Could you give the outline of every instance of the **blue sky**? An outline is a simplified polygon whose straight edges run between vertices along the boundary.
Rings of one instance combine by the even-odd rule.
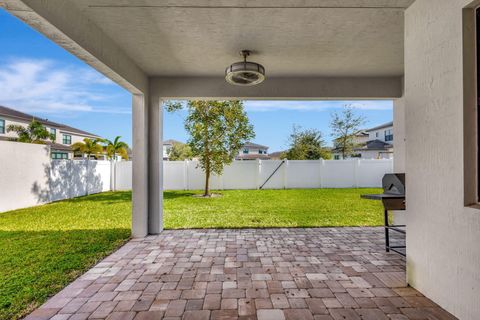
[[[124,140],[131,145],[131,97],[129,93],[48,39],[2,9],[0,9],[0,77],[0,104],[58,122],[64,123],[88,131],[93,132],[110,139],[119,134]],[[250,120],[254,126],[256,134],[255,142],[270,146],[270,152],[286,149],[288,136],[294,124],[306,128],[315,128],[322,131],[326,141],[331,142],[329,125],[331,113],[340,110],[345,104],[354,106],[358,114],[362,114],[366,119],[365,127],[371,127],[392,120],[392,101],[246,101],[245,106]],[[183,128],[184,111],[173,114],[164,114],[164,138],[185,141],[188,137]]]

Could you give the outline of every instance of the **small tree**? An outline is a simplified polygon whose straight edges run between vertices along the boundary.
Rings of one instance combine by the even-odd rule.
[[[339,150],[342,155],[342,159],[345,159],[347,155],[350,155],[356,146],[354,138],[356,133],[360,130],[360,126],[364,124],[365,120],[363,116],[355,115],[354,111],[352,106],[345,106],[340,114],[336,112],[332,114],[332,118],[331,120],[330,127],[332,130],[332,135],[335,140],[335,148]]]
[[[306,160],[329,159],[331,158],[331,153],[325,148],[325,142],[322,137],[322,133],[316,129],[312,129],[302,130],[300,126],[293,125],[293,131],[289,138],[289,142],[290,148],[285,154],[286,158],[292,160]]]
[[[206,101],[196,100],[194,101],[189,101],[187,105],[188,114],[185,120],[185,128],[190,136],[188,143],[194,156],[198,157],[199,165],[204,172],[206,177],[205,181],[204,196],[206,197],[210,196],[209,181],[212,173],[220,175],[223,171],[224,166],[231,163],[244,143],[255,136],[252,125],[250,124],[242,102],[237,100],[227,101]],[[168,102],[166,108],[170,112],[183,108],[182,104],[174,102]]]
[[[31,123],[26,127],[19,125],[9,125],[7,128],[7,132],[13,132],[17,133],[18,137],[16,141],[27,143],[44,144],[49,140],[54,141],[55,139],[55,135],[50,133],[38,120],[32,119]]]
[[[122,159],[128,160],[128,147],[129,147],[127,143],[120,141],[121,136],[116,136],[114,140],[113,141],[106,139],[104,140],[105,146],[105,151],[107,155],[108,158],[116,160],[116,156],[119,155],[123,158]]]
[[[91,156],[97,156],[103,152],[103,146],[100,144],[105,141],[102,139],[95,139],[85,138],[84,137],[83,142],[78,142],[73,144],[71,149],[75,152],[80,153],[83,155],[87,155],[87,159],[90,159]]]
[[[169,151],[168,154],[169,160],[176,161],[178,161],[191,160],[193,156],[192,150],[190,146],[186,144],[182,143],[173,143],[172,147]]]

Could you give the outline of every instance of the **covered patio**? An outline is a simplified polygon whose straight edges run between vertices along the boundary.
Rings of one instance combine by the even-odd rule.
[[[407,287],[405,279],[405,261],[400,255],[383,251],[383,228],[295,228],[291,229],[189,230],[165,231],[158,235],[133,240],[90,270],[30,315],[27,319],[199,319],[256,319],[260,320],[305,319],[338,320],[342,319],[385,320],[421,319],[438,320],[456,319],[413,288]]]
[[[71,317],[56,315],[56,319],[81,319],[83,313],[103,312],[101,318],[119,311],[128,319],[133,309],[139,312],[154,309],[165,315],[193,319],[238,312],[248,318],[277,319],[282,316],[303,319],[382,319],[443,319],[450,318],[421,293],[460,319],[480,319],[480,280],[479,276],[480,254],[479,174],[476,51],[476,0],[392,0],[258,1],[186,0],[180,1],[0,0],[0,5],[131,92],[133,96],[133,192],[132,233],[134,240],[89,272],[36,312],[33,319],[44,319],[67,310],[77,314]],[[406,214],[407,236],[406,262],[396,255],[383,253],[381,231],[373,229],[339,229],[208,231],[162,231],[162,101],[168,99],[227,99],[394,99],[395,172],[406,172]],[[240,58],[238,52],[245,49],[254,50],[251,59],[265,66],[267,78],[263,84],[250,87],[232,86],[225,81],[225,68]],[[229,310],[221,306],[223,298],[237,300],[238,307]],[[196,312],[189,310],[219,305],[223,311],[211,308]],[[258,313],[259,306],[278,311]],[[223,303],[232,308],[234,301]]]

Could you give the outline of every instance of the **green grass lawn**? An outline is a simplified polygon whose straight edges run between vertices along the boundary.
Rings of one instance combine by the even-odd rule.
[[[98,261],[127,241],[130,235],[131,217],[131,192],[109,192],[30,208],[0,213],[0,319],[18,319],[31,311]],[[359,195],[363,193],[378,193],[379,189],[313,189],[309,190],[243,190],[222,191],[222,197],[206,199],[192,197],[196,192],[177,191],[165,193],[164,209],[165,227],[170,229],[219,227],[231,228],[250,227],[353,226],[365,226],[382,225],[382,211],[380,202],[360,200]]]

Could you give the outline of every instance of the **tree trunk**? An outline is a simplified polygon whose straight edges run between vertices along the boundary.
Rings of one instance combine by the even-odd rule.
[[[207,197],[210,195],[209,183],[210,177],[210,169],[208,165],[207,164],[205,172],[206,176],[205,185],[204,196]]]

